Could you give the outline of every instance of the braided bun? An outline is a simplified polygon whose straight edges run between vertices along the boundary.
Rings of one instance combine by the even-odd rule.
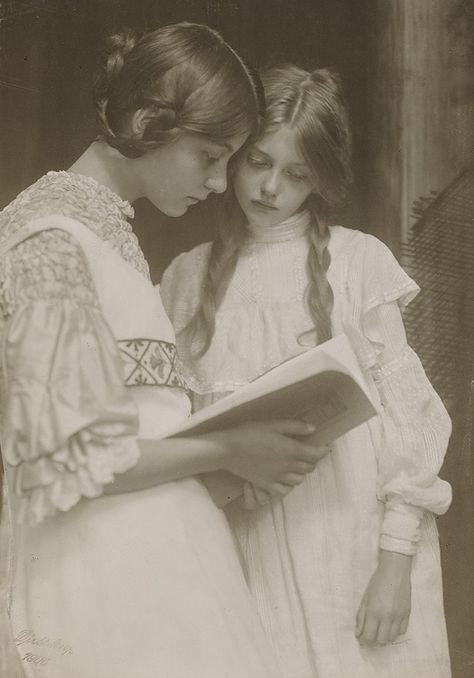
[[[109,82],[115,78],[120,72],[124,65],[126,58],[138,42],[138,35],[133,31],[130,30],[112,35],[107,38],[104,45],[105,67],[105,76]]]
[[[133,49],[139,40],[137,34],[130,30],[127,30],[107,37],[104,43],[102,54],[102,66],[97,76],[95,84],[95,103],[100,132],[100,136],[106,139],[111,145],[116,146],[117,142],[117,134],[112,128],[110,124],[107,112],[110,91],[111,87],[121,73],[128,55]]]

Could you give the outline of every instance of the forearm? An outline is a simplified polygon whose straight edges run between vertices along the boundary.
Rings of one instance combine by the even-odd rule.
[[[191,476],[211,473],[225,467],[225,448],[218,439],[205,436],[201,437],[157,440],[139,440],[140,456],[136,466],[122,474],[118,474],[113,482],[105,488],[105,494],[117,494],[147,489],[168,482]]]
[[[303,479],[304,474],[313,470],[320,451],[293,438],[293,436],[303,436],[314,432],[314,428],[304,423],[291,420],[282,420],[277,422],[263,422],[195,437],[159,440],[139,440],[140,455],[137,464],[123,474],[118,474],[106,491],[110,494],[135,491],[187,477],[219,471],[227,471],[262,487],[272,488],[282,483],[296,485]]]

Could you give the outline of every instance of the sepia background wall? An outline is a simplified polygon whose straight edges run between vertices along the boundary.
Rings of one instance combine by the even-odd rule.
[[[68,167],[94,136],[94,119],[90,96],[92,71],[100,36],[118,26],[152,27],[184,19],[206,23],[218,29],[232,45],[257,67],[279,61],[294,61],[305,67],[335,66],[343,75],[353,128],[355,181],[348,202],[335,219],[379,236],[405,264],[406,251],[403,247],[421,209],[435,196],[443,193],[462,172],[471,172],[474,159],[473,123],[474,97],[473,59],[474,0],[250,0],[1,0],[0,11],[0,208],[47,170]],[[455,501],[449,515],[439,520],[444,568],[446,608],[455,678],[474,677],[474,499],[473,484],[474,456],[472,444],[461,460],[456,447],[451,447],[443,475],[454,484]],[[198,205],[179,221],[167,218],[146,202],[138,203],[134,226],[151,265],[153,277],[157,282],[164,267],[179,252],[213,236],[207,217],[209,205]],[[464,301],[474,307],[474,298]],[[431,314],[439,313],[435,303]]]

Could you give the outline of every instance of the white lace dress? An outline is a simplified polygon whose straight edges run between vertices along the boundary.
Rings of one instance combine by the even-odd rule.
[[[228,507],[227,515],[240,545],[250,587],[262,620],[275,649],[285,678],[449,678],[450,670],[443,606],[438,537],[434,515],[446,512],[451,500],[450,486],[438,477],[450,432],[449,416],[427,379],[418,358],[407,345],[400,310],[419,290],[416,285],[402,270],[388,249],[372,236],[338,226],[331,227],[329,278],[335,298],[332,322],[333,334],[349,333],[363,368],[370,373],[382,403],[382,415],[335,441],[331,451],[301,485],[284,498],[252,512],[244,511],[238,501]],[[313,327],[304,299],[307,283],[306,262],[309,245],[306,219],[300,218],[267,230],[255,230],[246,243],[229,288],[216,316],[216,331],[210,349],[201,360],[193,360],[185,333],[179,334],[196,310],[210,249],[209,242],[179,256],[166,271],[161,284],[163,298],[178,335],[178,352],[184,377],[194,391],[196,408],[211,402],[306,348],[298,338]],[[360,646],[355,636],[356,615],[363,595],[375,567],[379,548],[414,555],[412,574],[412,611],[407,634],[386,647],[372,649]],[[314,342],[314,334],[308,333],[306,343]]]
[[[18,651],[19,667],[10,665],[5,676],[25,675],[34,678],[187,678],[194,674],[209,678],[273,678],[278,673],[250,597],[226,520],[199,481],[192,478],[122,495],[103,495],[103,487],[138,461],[137,438],[158,438],[163,430],[189,415],[189,401],[176,368],[174,336],[137,241],[125,217],[132,216],[132,208],[107,189],[86,177],[52,172],[24,192],[0,214],[0,336],[2,344],[1,395],[1,443],[8,499],[1,516],[11,558],[2,588],[8,607],[8,635]],[[2,560],[7,563],[3,543]]]

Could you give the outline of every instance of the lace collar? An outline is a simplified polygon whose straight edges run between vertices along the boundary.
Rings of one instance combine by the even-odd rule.
[[[60,214],[77,219],[89,227],[94,233],[107,242],[120,253],[123,258],[149,279],[149,268],[132,227],[128,220],[134,216],[134,211],[129,202],[124,200],[109,188],[89,176],[62,171],[50,171],[31,186],[18,195],[16,199],[3,210],[0,222],[2,235],[6,238],[14,230],[31,219],[49,214]]]
[[[69,179],[71,184],[78,188],[83,188],[90,196],[91,200],[96,199],[107,202],[114,205],[122,214],[125,219],[134,218],[134,210],[130,203],[122,198],[110,188],[100,183],[95,179],[89,176],[62,170],[58,171],[50,171],[45,175],[52,178],[56,177],[63,180],[67,183]]]
[[[279,224],[269,226],[261,225],[254,225],[248,224],[247,229],[251,239],[256,242],[282,242],[299,238],[306,233],[310,226],[312,218],[308,209],[297,213]]]

